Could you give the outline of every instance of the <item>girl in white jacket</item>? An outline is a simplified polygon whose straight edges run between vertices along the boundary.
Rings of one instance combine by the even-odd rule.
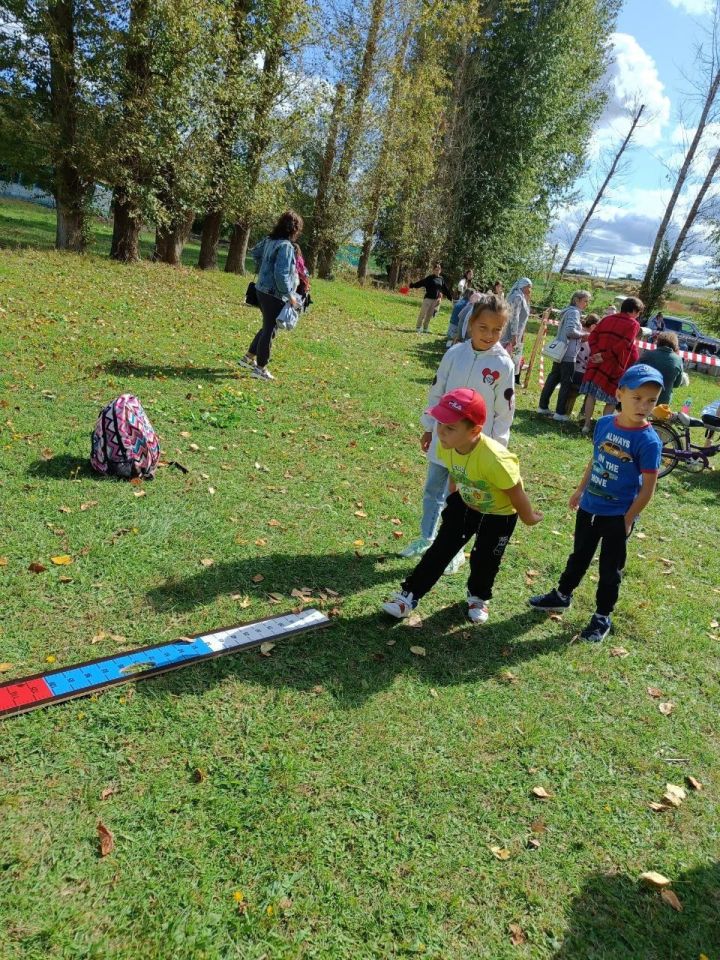
[[[507,320],[507,306],[503,297],[492,294],[482,294],[474,305],[469,324],[471,338],[448,349],[441,361],[429,393],[428,408],[436,405],[444,394],[456,388],[467,387],[479,392],[485,401],[487,416],[483,430],[484,434],[507,446],[515,407],[514,363],[508,353],[499,343],[501,332]],[[436,456],[438,442],[434,419],[425,411],[420,419],[424,430],[421,440],[421,448],[428,456],[428,469],[423,498],[423,513],[419,538],[410,543],[400,556],[413,557],[424,554],[435,538],[442,509],[448,493],[448,470]],[[464,555],[461,551],[447,568],[446,573],[455,573],[464,562]]]

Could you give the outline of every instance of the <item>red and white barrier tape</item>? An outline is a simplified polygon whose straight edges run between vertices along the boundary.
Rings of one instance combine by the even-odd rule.
[[[542,346],[539,352],[538,379],[539,385],[541,389],[544,385],[545,381],[544,374],[544,358],[542,350]]]
[[[698,354],[688,351],[679,351],[679,355],[684,359],[694,363],[700,363],[712,366],[720,366],[720,356]],[[639,341],[638,344],[640,348],[653,350],[657,348],[655,343]],[[553,326],[559,326],[558,320],[548,319],[546,323]]]

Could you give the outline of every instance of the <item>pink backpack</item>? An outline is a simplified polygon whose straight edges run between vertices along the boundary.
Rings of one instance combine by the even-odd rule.
[[[96,471],[129,479],[136,477],[153,479],[160,454],[159,440],[139,400],[134,395],[125,394],[116,398],[101,411],[92,435],[91,465]]]

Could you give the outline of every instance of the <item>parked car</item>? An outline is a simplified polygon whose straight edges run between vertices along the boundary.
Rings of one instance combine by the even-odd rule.
[[[691,319],[664,314],[665,329],[677,333],[680,349],[710,355],[720,354],[720,339],[703,333]]]

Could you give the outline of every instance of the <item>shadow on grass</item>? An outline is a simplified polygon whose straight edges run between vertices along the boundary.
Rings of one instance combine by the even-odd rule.
[[[567,646],[568,632],[517,642],[539,622],[536,614],[529,610],[481,629],[467,624],[463,601],[423,617],[419,626],[409,626],[375,610],[359,616],[337,616],[329,628],[280,642],[272,659],[262,658],[256,651],[221,658],[188,671],[179,671],[138,686],[138,693],[153,698],[192,694],[233,677],[255,684],[309,691],[320,685],[332,693],[340,706],[354,708],[382,690],[389,689],[399,675],[414,674],[431,686],[455,685],[491,678],[511,666]],[[287,593],[294,586],[342,588],[343,596],[388,580],[397,583],[402,574],[393,562],[387,568],[374,557],[357,558],[351,553],[325,556],[301,555],[296,557],[279,555],[221,565],[185,580],[167,584],[150,592],[149,601],[162,610],[186,610],[200,603],[208,603],[220,593],[230,592],[259,572],[264,575],[263,589]],[[408,649],[414,645],[426,648],[427,657],[416,656]],[[293,604],[291,600],[276,607],[280,614]],[[336,601],[342,611],[342,598]]]
[[[30,476],[61,480],[71,480],[88,479],[103,480],[107,479],[96,472],[91,468],[89,460],[90,439],[88,433],[88,455],[84,457],[68,454],[57,455],[48,460],[36,460],[28,468],[27,472]]]
[[[422,364],[435,372],[446,350],[446,339],[433,336],[432,337],[420,339],[410,347],[411,351]]]
[[[540,415],[533,410],[517,408],[513,420],[512,431],[521,433],[525,435],[538,437],[549,434],[555,434],[559,436],[576,438],[579,443],[590,452],[591,448],[590,441],[581,434],[581,425],[574,416],[570,422],[558,422],[547,416]]]
[[[569,931],[553,960],[681,960],[705,956],[710,960],[720,955],[720,864],[715,863],[705,867],[693,869],[673,878],[672,888],[682,903],[682,912],[677,912],[662,900],[659,892],[642,886],[625,875],[593,875],[586,882],[572,909]]]
[[[233,378],[237,377],[237,370],[226,367],[198,367],[188,364],[179,366],[156,364],[144,364],[131,360],[113,359],[107,362],[93,366],[93,373],[104,373],[114,376],[142,377],[153,379],[180,379],[214,381]]]

